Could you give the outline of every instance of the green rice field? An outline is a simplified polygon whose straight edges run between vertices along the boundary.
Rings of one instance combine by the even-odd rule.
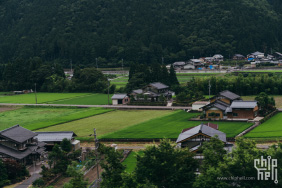
[[[165,110],[117,110],[111,112],[79,120],[53,126],[43,129],[37,131],[64,131],[71,130],[75,132],[79,137],[83,137],[83,139],[89,139],[93,137],[88,136],[93,133],[93,129],[96,128],[98,137],[100,138],[103,135],[114,132],[132,125],[138,124],[142,122],[151,120],[155,118],[162,117],[172,113],[171,111]]]
[[[55,101],[48,102],[48,104],[66,104],[83,105],[105,105],[109,103],[109,104],[113,104],[112,103],[111,97],[114,95],[112,94],[110,94],[109,97],[109,102],[108,99],[108,95],[106,94],[88,94],[90,95],[85,95],[72,98],[59,100]]]
[[[30,130],[35,130],[46,127],[58,124],[72,121],[87,117],[112,111],[111,109],[95,108],[87,108],[65,107],[37,107],[25,106],[27,107],[13,108],[10,110],[4,111],[0,113],[0,130],[5,129],[17,124]],[[68,130],[71,131],[71,129]]]
[[[89,95],[89,93],[38,93],[36,94],[37,98],[37,102],[38,104],[43,103],[48,103],[48,102],[60,100],[67,99],[84,96],[85,95]],[[35,104],[36,102],[35,97],[35,93],[31,93],[27,94],[11,95],[0,95],[0,103],[10,103],[29,104]]]
[[[251,70],[237,71],[235,72],[250,72],[259,73],[257,72],[262,73],[282,73],[282,69],[277,69],[279,70]]]
[[[135,170],[137,162],[137,158],[136,155],[142,155],[143,153],[143,151],[141,150],[139,151],[132,151],[128,156],[122,163],[122,164],[126,166],[126,167],[125,171],[129,173],[131,173]]]
[[[282,136],[282,113],[277,113],[277,114],[251,131],[245,135],[244,136],[244,137],[251,138],[280,138],[281,140]]]
[[[102,136],[102,138],[112,138],[116,139],[127,138],[151,138],[149,139],[156,138],[177,138],[180,133],[183,129],[199,125],[202,122],[196,121],[188,121],[189,119],[198,115],[199,114],[193,113],[189,113],[182,111],[175,111],[175,112],[164,117],[160,117],[148,121],[133,125],[118,131]],[[226,137],[234,137],[252,125],[251,123],[241,122],[212,122],[219,125],[219,130],[226,133]]]

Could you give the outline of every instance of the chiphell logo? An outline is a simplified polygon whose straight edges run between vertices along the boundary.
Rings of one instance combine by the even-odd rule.
[[[259,179],[257,180],[273,180],[275,184],[278,184],[277,173],[277,159],[271,159],[271,156],[268,156],[267,159],[264,159],[262,155],[260,159],[254,159],[254,166],[257,170],[258,174],[257,178]]]

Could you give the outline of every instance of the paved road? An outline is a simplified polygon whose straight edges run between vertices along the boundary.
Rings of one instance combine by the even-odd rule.
[[[173,110],[180,109],[187,110],[191,110],[191,107],[176,107],[170,106],[172,107],[162,106],[142,106],[124,105],[77,105],[59,104],[26,104],[8,103],[0,103],[0,106],[58,106],[75,107],[79,107],[83,108],[96,107],[110,108],[117,109],[147,109],[164,110]]]
[[[21,184],[15,187],[16,188],[28,188],[34,181],[40,177],[41,177],[41,175],[37,173],[36,173],[34,174],[30,177],[30,178],[26,180]]]

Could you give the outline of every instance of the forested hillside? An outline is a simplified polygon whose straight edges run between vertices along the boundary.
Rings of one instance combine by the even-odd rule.
[[[4,1],[0,0],[0,63],[6,63],[19,57],[25,59],[38,56],[44,61],[60,63],[65,67],[69,66],[70,62],[74,64],[95,64],[96,57],[99,66],[120,66],[122,58],[125,64],[132,62],[145,63],[161,62],[163,56],[164,64],[179,60],[185,60],[192,57],[209,56],[219,52],[226,57],[235,53],[246,54],[257,50],[268,53],[272,51],[282,51],[282,0],[276,0],[174,0],[144,0],[140,1],[134,0],[15,0]]]

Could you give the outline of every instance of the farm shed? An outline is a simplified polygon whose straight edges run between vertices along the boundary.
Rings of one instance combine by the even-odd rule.
[[[61,131],[57,132],[35,132],[38,134],[35,138],[39,139],[38,140],[38,141],[46,143],[46,145],[45,147],[49,150],[56,144],[60,144],[63,140],[65,138],[71,141],[72,147],[74,151],[80,149],[80,141],[76,140],[75,139],[76,135],[77,136],[74,132],[70,131]]]
[[[111,99],[112,99],[112,104],[115,105],[121,105],[126,104],[130,102],[130,98],[126,95],[128,94],[114,94]]]

